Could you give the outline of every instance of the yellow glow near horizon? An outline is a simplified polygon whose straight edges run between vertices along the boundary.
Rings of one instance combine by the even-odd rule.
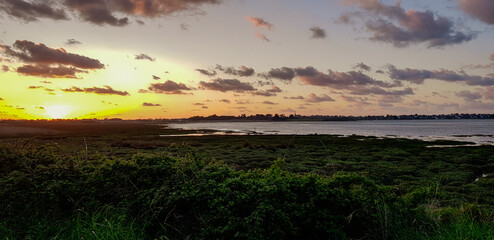
[[[46,106],[45,109],[46,114],[49,118],[54,119],[60,119],[64,118],[73,111],[73,110],[72,106],[64,105],[54,105],[50,106]]]

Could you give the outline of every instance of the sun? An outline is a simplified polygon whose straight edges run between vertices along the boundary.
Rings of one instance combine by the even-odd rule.
[[[49,118],[54,119],[60,119],[64,118],[69,114],[72,112],[72,107],[67,105],[51,105],[53,106],[48,106],[44,107],[45,111],[45,113]]]

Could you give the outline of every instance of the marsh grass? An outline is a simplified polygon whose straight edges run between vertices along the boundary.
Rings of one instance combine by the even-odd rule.
[[[158,129],[147,126],[141,133],[136,125],[127,132],[121,125],[113,131],[96,126],[105,134],[84,135],[82,126],[64,126],[75,131],[73,135],[29,138],[0,138],[0,239],[329,239],[492,239],[494,214],[494,147],[427,148],[431,143],[400,139],[380,139],[355,136],[346,138],[331,136],[225,136],[161,138],[149,135]]]

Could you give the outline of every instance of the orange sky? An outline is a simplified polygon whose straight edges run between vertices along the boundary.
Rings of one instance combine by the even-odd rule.
[[[84,1],[80,0],[62,1],[13,0],[0,2],[0,20],[2,24],[0,43],[0,119],[105,118],[179,118],[200,115],[280,114],[335,115],[466,113],[492,113],[494,109],[494,3],[490,0],[388,1],[340,0],[336,1],[260,0],[210,0],[188,1],[166,0],[135,0],[124,6],[121,1],[111,0]]]

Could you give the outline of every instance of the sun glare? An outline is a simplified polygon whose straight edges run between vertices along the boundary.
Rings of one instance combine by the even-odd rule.
[[[55,119],[60,119],[64,118],[73,111],[71,106],[63,105],[53,105],[51,106],[46,106],[45,108],[46,116],[47,114],[48,118]]]

